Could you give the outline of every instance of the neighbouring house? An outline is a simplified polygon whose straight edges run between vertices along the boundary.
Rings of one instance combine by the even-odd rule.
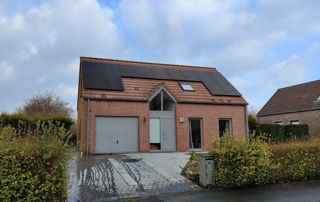
[[[307,124],[309,128],[309,135],[314,136],[320,135],[320,80],[305,83],[288,87],[279,89],[277,91],[264,106],[257,115],[259,124],[279,124],[283,125],[296,124]]]
[[[78,101],[78,140],[81,151],[87,154],[121,153],[130,152],[173,151],[207,150],[217,138],[227,131],[235,137],[245,136],[247,132],[246,101],[236,89],[214,68],[152,63],[81,57],[80,62]]]

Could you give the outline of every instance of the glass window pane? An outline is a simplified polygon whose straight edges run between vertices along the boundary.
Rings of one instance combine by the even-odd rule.
[[[174,102],[168,94],[164,91],[163,92],[163,110],[166,111],[174,111]]]
[[[181,83],[181,86],[184,91],[194,91],[193,86],[192,88],[191,84],[183,83]]]
[[[219,137],[221,137],[225,134],[230,134],[232,133],[231,128],[231,120],[229,119],[220,119],[219,122]]]
[[[161,93],[160,93],[155,97],[154,97],[152,101],[150,103],[150,110],[159,111],[161,111]]]
[[[160,119],[158,118],[151,118],[150,121],[150,143],[160,143]]]

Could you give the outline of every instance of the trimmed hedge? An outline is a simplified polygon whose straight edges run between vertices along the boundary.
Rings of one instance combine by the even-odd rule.
[[[262,137],[270,142],[280,142],[294,140],[298,139],[299,140],[307,139],[309,136],[308,127],[309,126],[305,124],[297,125],[288,125],[268,124],[259,124],[258,126],[257,136]]]
[[[283,143],[269,145],[258,139],[254,139],[248,143],[244,139],[238,140],[234,140],[225,136],[223,139],[216,142],[210,152],[214,157],[215,163],[214,178],[216,186],[227,188],[275,183],[310,179],[316,179],[320,178],[320,139],[314,139],[306,141]]]
[[[28,135],[24,137],[17,136],[12,128],[0,128],[0,201],[66,201],[67,195],[67,176],[66,172],[67,150],[67,145],[56,136],[46,134],[49,130],[43,132],[43,136],[32,136]],[[64,128],[58,128],[60,138],[68,135]]]
[[[285,140],[300,139],[307,139],[309,136],[309,132],[308,125],[304,124],[300,125],[285,125],[284,128]]]
[[[51,123],[58,127],[63,126],[66,130],[70,130],[73,123],[73,120],[69,118],[65,117],[58,116],[40,117],[42,116],[34,117],[29,117],[23,114],[19,113],[13,114],[8,114],[4,113],[0,115],[0,127],[1,125],[4,127],[8,126],[13,127],[16,131],[17,135],[21,136],[25,136],[29,133],[35,133],[37,128],[39,124],[42,125],[48,125]]]
[[[268,141],[273,142],[280,142],[285,140],[285,134],[284,127],[283,125],[273,124],[259,124],[260,133],[259,136],[261,136],[267,139]]]
[[[215,184],[216,186],[228,188],[252,185],[264,184],[269,182],[269,175],[270,170],[273,166],[270,158],[272,153],[265,142],[259,140],[255,140],[247,143],[245,139],[237,140],[232,140],[229,136],[225,136],[220,140],[216,141],[210,152],[214,157],[215,164],[214,175]]]

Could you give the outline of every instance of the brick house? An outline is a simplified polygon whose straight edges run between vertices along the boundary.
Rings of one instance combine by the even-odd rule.
[[[235,137],[245,136],[247,132],[246,109],[247,104],[241,94],[214,68],[152,63],[80,57],[80,64],[79,83],[78,90],[78,141],[82,152],[88,154],[138,152],[161,151],[178,151],[205,150],[209,149],[215,139],[222,135],[224,131],[228,131]]]
[[[288,87],[279,89],[277,91],[264,106],[257,115],[259,123],[264,124],[279,124],[283,125],[296,124],[307,124],[309,128],[309,135],[314,136],[320,135],[320,80],[314,81],[305,83]]]

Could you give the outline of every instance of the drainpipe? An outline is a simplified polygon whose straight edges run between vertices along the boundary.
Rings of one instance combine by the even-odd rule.
[[[86,157],[88,157],[89,153],[89,145],[90,129],[90,100],[88,97],[87,102],[87,106],[86,121]]]
[[[245,118],[245,122],[246,136],[247,142],[249,142],[249,131],[248,120],[248,116],[247,105],[245,105],[245,116],[244,114]]]

